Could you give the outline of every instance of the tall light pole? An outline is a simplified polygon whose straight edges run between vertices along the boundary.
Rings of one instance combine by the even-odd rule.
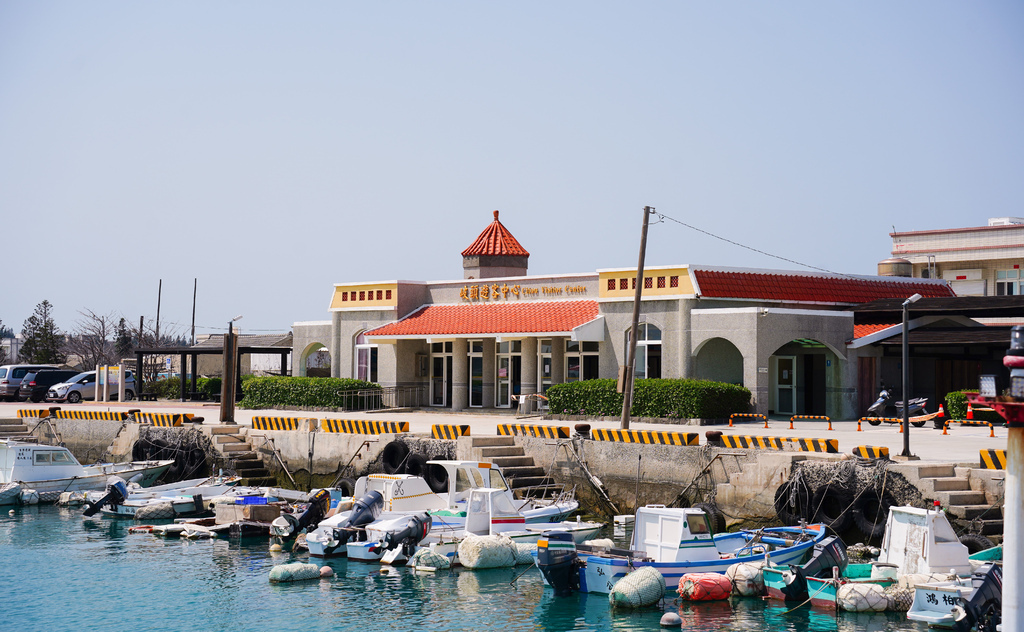
[[[904,438],[904,447],[901,456],[911,458],[909,442],[909,399],[910,388],[909,367],[909,345],[908,341],[909,321],[909,305],[916,302],[922,298],[921,294],[916,293],[905,300],[902,304],[902,359],[903,405],[902,418]]]
[[[228,331],[224,338],[223,347],[223,370],[220,415],[221,423],[235,423],[234,418],[236,379],[235,373],[237,352],[237,345],[233,331],[233,323],[241,319],[243,315],[239,315],[229,321]]]

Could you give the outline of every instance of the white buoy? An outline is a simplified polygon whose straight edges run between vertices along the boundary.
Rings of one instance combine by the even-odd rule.
[[[320,568],[320,578],[328,578],[334,576],[334,570],[329,566],[324,566]]]
[[[279,543],[275,543],[270,545],[269,550],[271,552],[280,552],[283,550],[281,545]]]
[[[15,510],[11,509],[13,510],[9,510],[9,515],[11,516],[15,515]]]
[[[682,623],[681,617],[676,612],[667,612],[661,617],[660,624],[663,627],[681,627]]]

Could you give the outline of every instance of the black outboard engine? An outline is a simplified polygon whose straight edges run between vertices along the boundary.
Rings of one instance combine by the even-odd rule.
[[[809,598],[806,577],[812,577],[826,579],[833,576],[833,567],[838,567],[840,576],[849,563],[845,543],[837,536],[828,536],[814,546],[807,562],[801,566],[790,565],[790,571],[782,573],[787,585],[781,590],[787,601],[804,601]]]
[[[960,599],[961,604],[954,608],[954,619],[953,628],[954,632],[968,632],[976,627],[978,632],[994,632],[1001,621],[1002,565],[993,563],[979,568],[972,576],[972,582],[975,588],[969,599]]]
[[[410,557],[414,554],[416,545],[426,537],[430,530],[432,523],[432,518],[428,512],[424,512],[410,516],[402,528],[386,533],[381,543],[374,547],[372,552],[376,553],[383,551],[392,550],[400,546],[402,547],[402,552],[406,557]]]
[[[105,494],[99,501],[92,503],[87,501],[88,507],[82,514],[86,517],[90,517],[98,513],[105,504],[109,504],[113,508],[124,501],[128,496],[127,483],[121,478],[116,476],[112,476],[108,478]]]
[[[541,571],[546,583],[552,587],[557,597],[569,596],[580,588],[579,570],[582,564],[578,558],[575,542],[571,533],[564,531],[547,531],[537,542],[537,564]]]
[[[383,497],[378,491],[370,491],[354,502],[353,507],[348,518],[339,523],[332,531],[333,540],[339,543],[332,547],[325,547],[325,553],[330,554],[339,548],[344,546],[350,541],[366,541],[365,530],[358,528],[377,520],[383,508]]]
[[[296,536],[311,525],[315,526],[325,517],[330,508],[330,493],[326,490],[321,489],[311,497],[307,508],[298,518],[293,514],[283,514],[273,521],[271,527],[273,535],[283,538],[287,538]]]

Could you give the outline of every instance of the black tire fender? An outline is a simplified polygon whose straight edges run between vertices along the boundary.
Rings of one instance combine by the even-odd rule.
[[[340,478],[336,485],[336,488],[341,491],[344,496],[353,496],[354,492],[355,482],[352,478],[346,478]]]
[[[712,528],[715,534],[724,533],[727,527],[725,516],[715,503],[700,502],[693,505],[693,508],[702,510],[709,517]]]
[[[854,502],[853,513],[854,522],[858,529],[869,539],[880,538],[884,535],[888,517],[889,508],[892,504],[892,500],[888,495],[882,496],[872,488],[861,493]]]
[[[790,502],[792,483],[787,481],[776,490],[774,506],[778,518],[786,525],[792,526],[800,523],[800,520],[805,518],[805,513],[809,501],[804,490],[797,490],[795,501],[795,506],[791,506]]]
[[[425,455],[418,453],[412,453],[406,457],[405,462],[404,473],[414,476],[422,477],[425,475],[427,459]]]
[[[853,523],[853,494],[844,487],[833,485],[824,485],[816,489],[812,497],[810,506],[813,512],[812,522],[824,524],[837,532],[845,531]]]
[[[959,541],[967,547],[969,554],[973,554],[996,546],[992,540],[985,536],[978,534],[965,533],[959,537]]]
[[[382,465],[385,473],[390,474],[398,473],[404,465],[405,459],[409,452],[409,448],[404,442],[397,441],[392,441],[385,445],[382,451]]]
[[[436,493],[444,493],[448,491],[448,473],[445,467],[437,463],[427,464],[424,477],[430,489]]]

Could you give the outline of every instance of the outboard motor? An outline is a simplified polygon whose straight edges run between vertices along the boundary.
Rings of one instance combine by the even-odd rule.
[[[402,546],[402,552],[406,557],[410,557],[414,554],[416,545],[426,537],[430,530],[432,523],[432,518],[428,512],[424,512],[410,516],[404,526],[394,531],[387,532],[381,542],[372,549],[374,553],[391,550]]]
[[[552,587],[556,596],[562,597],[571,595],[573,591],[578,591],[580,587],[579,569],[581,566],[572,534],[565,531],[548,531],[537,541],[537,564],[541,571],[546,583]]]
[[[790,565],[790,571],[782,573],[786,584],[781,590],[787,601],[804,601],[809,598],[806,577],[812,577],[826,579],[833,576],[833,567],[838,567],[840,576],[849,563],[845,543],[837,536],[828,536],[814,546],[807,562],[801,566]]]
[[[972,576],[972,582],[975,588],[969,599],[960,598],[961,605],[954,607],[954,619],[953,628],[954,632],[968,632],[976,627],[979,632],[994,632],[1001,622],[1002,567],[1000,564],[991,564],[979,568]]]
[[[378,491],[370,491],[356,501],[348,517],[336,526],[332,531],[333,541],[338,543],[333,546],[325,547],[325,553],[329,555],[339,548],[344,546],[350,541],[360,541],[365,540],[365,531],[358,528],[377,520],[383,508],[383,497]]]
[[[86,517],[90,517],[98,513],[105,504],[109,504],[113,508],[124,501],[128,496],[127,483],[121,478],[116,476],[112,476],[108,478],[105,494],[99,501],[92,503],[87,501],[88,507],[82,514]]]
[[[282,514],[271,523],[271,531],[273,535],[283,538],[294,537],[311,525],[316,525],[325,517],[330,508],[330,493],[326,490],[320,489],[310,499],[307,509],[298,518],[293,514]]]

